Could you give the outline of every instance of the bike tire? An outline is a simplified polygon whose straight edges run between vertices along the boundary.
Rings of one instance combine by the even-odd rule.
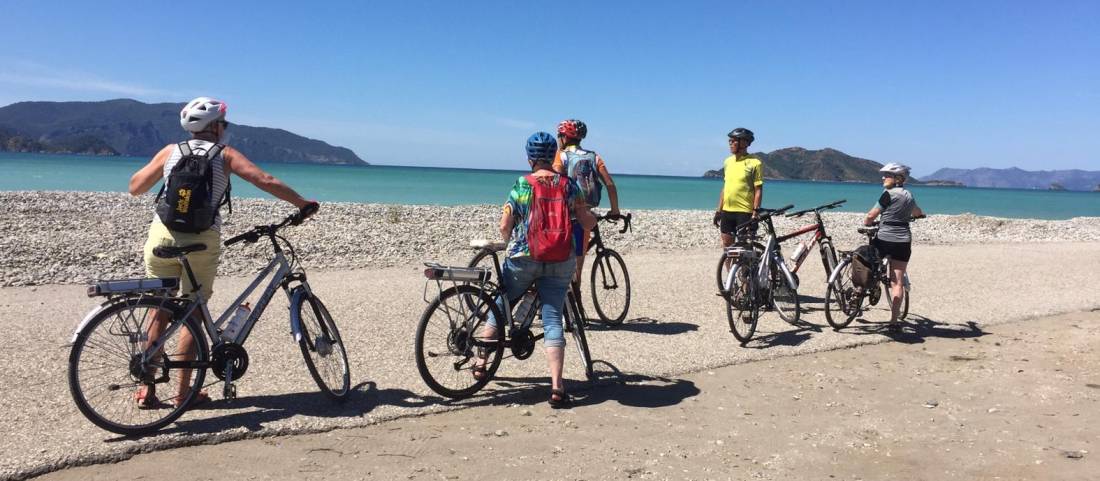
[[[435,392],[448,398],[459,399],[469,397],[487,385],[498,369],[502,358],[505,326],[504,316],[488,293],[472,285],[461,285],[445,289],[425,310],[418,324],[415,340],[415,357],[418,371],[427,386]],[[474,340],[471,335],[485,326],[490,314],[497,320],[496,338],[487,342]],[[488,349],[485,375],[480,379],[474,378],[473,371],[479,349]],[[496,344],[494,349],[483,344]]]
[[[611,325],[619,325],[624,321],[629,310],[631,298],[631,287],[629,274],[624,261],[618,253],[610,249],[605,249],[594,258],[590,271],[590,294],[593,305],[599,318],[603,323]]]
[[[756,264],[755,262],[747,263],[741,262],[736,265],[738,270],[734,272],[731,287],[724,297],[726,301],[727,318],[731,332],[742,345],[750,341],[755,331],[759,319],[761,303],[759,294],[753,274]],[[741,269],[747,269],[747,275],[741,275]]]
[[[769,276],[769,294],[771,298],[772,304],[780,318],[786,322],[792,324],[798,323],[800,319],[800,300],[796,289],[787,283],[787,280],[778,267],[773,264]]]
[[[827,239],[822,239],[820,242],[820,249],[822,257],[822,261],[826,279],[828,279],[838,264],[838,258],[834,245]]]
[[[298,341],[301,352],[310,375],[323,393],[334,401],[341,402],[345,401],[351,392],[350,371],[345,345],[337,327],[332,318],[330,313],[317,296],[308,293],[295,307],[300,321],[301,336]]]
[[[830,284],[827,288],[825,300],[825,309],[826,319],[830,326],[837,330],[841,329],[849,325],[862,311],[862,303],[866,296],[865,289],[859,288],[853,285],[851,277],[850,259],[846,259],[837,266],[839,272],[834,283]]]
[[[909,286],[903,289],[902,302],[900,307],[899,318],[898,316],[899,321],[904,321],[907,317],[909,312],[910,292]]]
[[[111,432],[128,436],[143,435],[160,429],[179,418],[202,389],[206,368],[191,368],[192,374],[186,397],[182,400],[170,398],[161,399],[156,396],[156,386],[161,385],[160,394],[179,392],[178,378],[163,362],[172,360],[165,352],[180,352],[180,337],[186,332],[190,334],[195,345],[195,362],[206,363],[209,359],[209,353],[203,329],[192,318],[182,318],[183,313],[174,299],[152,297],[125,298],[105,307],[79,331],[71,347],[68,363],[68,381],[70,392],[79,411],[96,426]],[[174,331],[161,353],[163,366],[145,374],[159,377],[151,383],[141,381],[131,368],[135,355],[146,348],[137,344],[147,342],[149,331],[144,331],[145,321],[162,311],[170,317],[163,332]],[[146,408],[139,407],[135,399],[135,391],[142,386],[153,386],[155,404]],[[114,381],[103,386],[105,390],[97,393],[89,391],[97,384],[93,375],[104,377],[98,382]],[[121,409],[118,416],[113,416],[105,410],[109,405]],[[132,390],[117,383],[124,378]],[[128,413],[132,415],[130,420],[118,419]],[[138,319],[138,311],[145,311]]]
[[[592,361],[585,331],[584,323],[580,316],[579,310],[577,307],[577,299],[571,290],[567,295],[567,299],[566,304],[567,308],[563,314],[565,325],[571,327],[569,331],[577,348],[586,379],[591,380],[595,379]]]

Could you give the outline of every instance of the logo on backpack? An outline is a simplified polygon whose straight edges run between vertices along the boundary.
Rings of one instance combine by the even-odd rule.
[[[539,178],[532,174],[525,177],[532,188],[532,196],[529,208],[527,238],[529,250],[533,260],[540,262],[561,262],[569,259],[573,251],[571,219],[567,195],[568,180],[559,175]]]
[[[564,150],[562,156],[566,170],[570,178],[576,181],[582,192],[587,204],[591,207],[599,206],[602,196],[602,186],[596,164],[597,157],[596,152],[580,150]]]
[[[158,218],[171,230],[188,233],[199,233],[212,227],[220,206],[229,203],[230,187],[227,182],[226,191],[220,199],[214,199],[214,170],[213,161],[218,158],[224,146],[218,143],[201,154],[195,153],[187,142],[178,143],[181,156],[168,175],[155,201]]]

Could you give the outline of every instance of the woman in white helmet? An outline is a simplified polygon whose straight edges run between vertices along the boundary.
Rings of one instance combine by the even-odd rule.
[[[888,163],[880,169],[884,190],[877,202],[867,214],[864,223],[869,226],[881,215],[879,232],[873,242],[880,256],[890,256],[890,269],[891,288],[889,293],[891,301],[891,323],[897,322],[904,289],[902,281],[911,255],[912,238],[909,225],[912,218],[925,216],[909,191],[903,187],[910,173],[910,167],[896,163]]]
[[[181,246],[199,243],[207,245],[205,250],[188,254],[187,257],[204,298],[209,301],[219,261],[221,217],[217,210],[221,199],[226,196],[229,183],[229,174],[233,173],[264,191],[301,209],[316,202],[306,200],[291,188],[258,167],[243,154],[231,147],[220,144],[229,125],[226,119],[227,105],[222,101],[206,97],[198,97],[185,105],[180,114],[180,125],[191,134],[191,139],[184,142],[166,145],[149,162],[132,176],[129,183],[130,195],[137,196],[149,191],[162,178],[166,182],[179,160],[190,153],[204,156],[210,153],[212,178],[209,197],[214,202],[212,209],[213,219],[205,219],[210,227],[197,232],[184,232],[169,228],[161,214],[154,215],[144,249],[146,276],[159,278],[170,277],[180,278],[182,294],[187,295],[192,289],[190,279],[182,273],[182,267],[176,259],[161,259],[151,253],[157,246]],[[187,397],[190,371],[183,370],[173,393],[161,393],[160,400],[151,388],[142,388],[134,395],[139,407],[153,408],[162,402],[174,403]],[[179,357],[190,360],[195,354],[195,345],[186,331],[181,335]],[[150,327],[150,342],[156,339],[166,326],[168,319],[158,315]],[[197,403],[210,399],[204,392],[194,398]]]

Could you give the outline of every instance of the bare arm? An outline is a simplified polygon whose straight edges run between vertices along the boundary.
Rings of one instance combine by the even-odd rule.
[[[874,221],[881,213],[881,209],[877,206],[875,206],[868,212],[864,220],[864,225],[868,226],[872,225]]]
[[[511,242],[511,234],[514,228],[515,222],[513,215],[512,217],[511,205],[505,203],[499,225],[499,229],[501,236],[505,243]]]
[[[617,189],[612,178],[603,161],[602,158],[598,158],[597,167],[602,181],[607,189],[611,205],[610,211],[607,213],[610,215],[616,215],[620,214],[619,201],[617,193]]]
[[[264,171],[253,163],[243,154],[228,146],[224,150],[223,155],[226,159],[229,167],[232,172],[264,191],[299,208],[303,207],[310,202],[304,198],[291,188],[273,176]]]
[[[163,148],[151,159],[149,163],[133,174],[129,182],[128,192],[133,196],[138,196],[150,190],[163,176],[163,171],[165,163],[176,145],[168,145]]]
[[[757,212],[760,208],[762,200],[763,190],[763,185],[759,185],[755,187],[754,191],[753,208],[753,218],[756,218],[758,216]]]
[[[582,197],[578,197],[574,202],[573,206],[575,215],[577,219],[585,230],[591,230],[596,226],[597,220],[588,207],[586,202]]]

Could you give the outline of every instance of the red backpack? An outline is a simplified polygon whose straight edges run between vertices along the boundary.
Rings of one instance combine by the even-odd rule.
[[[532,188],[532,198],[529,208],[527,238],[530,254],[536,262],[561,262],[569,259],[573,249],[571,219],[567,193],[568,181],[560,175],[553,176],[548,182],[533,175],[529,175],[525,178]]]

